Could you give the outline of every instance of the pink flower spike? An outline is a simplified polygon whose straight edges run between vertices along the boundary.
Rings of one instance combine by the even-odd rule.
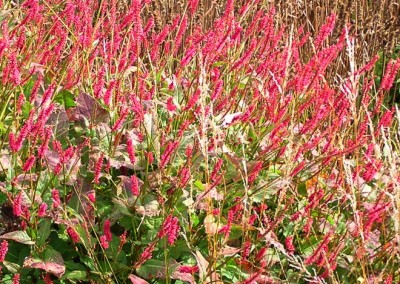
[[[107,237],[104,235],[100,237],[100,243],[103,248],[106,249],[109,247],[109,242],[107,241]]]
[[[104,236],[105,236],[107,241],[111,241],[112,239],[112,235],[111,230],[110,228],[111,224],[109,219],[107,219],[104,224],[103,229]]]
[[[88,196],[88,198],[93,204],[96,200],[96,192],[93,190],[89,191],[87,194]]]
[[[96,163],[95,167],[94,178],[94,182],[95,184],[99,184],[100,180],[100,176],[103,165],[103,161],[104,155],[105,154],[101,153],[99,158]]]
[[[20,274],[15,274],[13,278],[12,284],[19,284],[20,282]]]
[[[293,244],[293,238],[294,237],[290,236],[286,238],[285,242],[285,246],[287,250],[289,253],[293,253],[295,250],[295,248]]]
[[[167,99],[166,106],[166,107],[169,112],[173,112],[176,111],[177,108],[173,101],[173,99],[174,98],[170,97]]]
[[[44,217],[46,214],[47,207],[48,207],[46,203],[44,203],[44,202],[40,204],[39,207],[38,213],[38,217]]]
[[[35,162],[36,158],[34,155],[31,155],[28,159],[23,166],[22,170],[25,172],[27,172],[31,169]]]
[[[134,175],[132,175],[131,178],[131,191],[132,195],[137,196],[139,196],[140,190],[139,186],[139,182],[138,178]]]
[[[161,238],[165,236],[167,236],[167,240],[170,245],[174,244],[175,240],[177,239],[180,227],[179,226],[179,222],[178,218],[173,216],[174,215],[168,215],[163,224],[159,232],[158,231],[158,236]]]
[[[59,191],[55,189],[52,189],[52,197],[53,205],[52,205],[54,209],[58,208],[61,204],[60,196],[59,195]]]
[[[136,160],[135,155],[135,149],[132,139],[128,138],[127,141],[127,152],[129,156],[130,162],[134,165]]]
[[[76,243],[80,242],[80,238],[78,234],[72,227],[68,227],[67,230],[67,232],[69,236],[74,243]]]
[[[8,244],[7,240],[3,240],[1,244],[0,245],[0,262],[3,262],[5,259],[5,257],[8,251]]]
[[[13,202],[13,214],[17,217],[21,216],[23,212],[22,207],[22,196],[21,191],[15,198]]]

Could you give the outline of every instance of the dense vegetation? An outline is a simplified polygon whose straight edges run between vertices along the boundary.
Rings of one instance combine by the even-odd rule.
[[[0,144],[0,263],[2,283],[400,283],[400,222],[399,129],[400,113],[395,102],[400,83],[396,76],[400,67],[395,31],[389,22],[388,34],[368,33],[367,18],[352,17],[363,10],[356,6],[354,14],[336,6],[321,23],[308,6],[304,15],[309,21],[303,25],[286,14],[290,9],[256,0],[236,4],[231,0],[205,9],[203,1],[178,1],[180,11],[163,19],[160,1],[29,0],[16,2],[3,1],[0,16]],[[394,13],[393,6],[383,1],[385,9]],[[386,38],[380,46],[378,38]]]

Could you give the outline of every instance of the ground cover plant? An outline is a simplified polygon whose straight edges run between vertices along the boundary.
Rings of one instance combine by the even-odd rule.
[[[199,1],[182,2],[183,12],[162,27],[156,28],[156,19],[142,16],[153,5],[150,0],[116,1],[29,0],[16,2],[3,1],[1,12],[0,53],[0,144],[0,263],[2,283],[378,283],[398,283],[400,230],[399,127],[400,113],[395,104],[389,108],[385,103],[400,67],[400,59],[395,57],[386,63],[378,81],[373,68],[379,57],[373,55],[361,66],[356,59],[357,37],[351,33],[351,25],[346,25],[334,36],[337,17],[333,12],[313,37],[303,28],[275,20],[276,8],[256,0],[237,6],[229,0],[221,14],[207,28],[194,25]],[[330,67],[339,56],[347,56],[345,76],[335,75]],[[300,56],[306,44],[308,57]]]

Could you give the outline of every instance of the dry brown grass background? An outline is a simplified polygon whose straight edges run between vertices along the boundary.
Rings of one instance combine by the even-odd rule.
[[[262,0],[257,4],[262,8],[268,9],[274,6],[276,10],[276,22],[277,26],[285,25],[294,31],[303,26],[305,30],[313,35],[317,34],[321,26],[332,12],[337,15],[336,30],[331,40],[335,40],[340,33],[346,23],[351,24],[351,34],[356,36],[355,61],[359,67],[367,62],[381,50],[385,55],[391,55],[400,42],[400,0],[361,0],[357,1],[347,0],[310,0],[306,1],[298,0]],[[154,0],[144,13],[145,18],[154,17],[156,32],[166,24],[171,23],[173,18],[179,14],[187,13],[186,1],[162,0]],[[209,0],[199,0],[199,5],[195,17],[195,21],[191,22],[186,36],[191,33],[196,26],[207,28],[211,27],[213,20],[222,15],[227,1]],[[344,75],[348,72],[347,56],[340,56],[333,67],[335,74]],[[312,43],[304,45],[301,55],[305,61],[313,54]],[[246,3],[252,3],[253,1],[238,0],[234,2],[237,10]]]

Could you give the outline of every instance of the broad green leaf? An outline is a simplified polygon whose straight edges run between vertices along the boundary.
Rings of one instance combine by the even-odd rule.
[[[298,193],[302,196],[307,196],[307,188],[305,183],[302,183],[298,185]]]
[[[49,219],[42,219],[39,224],[38,229],[37,245],[40,246],[44,245],[51,232],[51,220]]]
[[[62,279],[66,279],[83,280],[87,280],[87,275],[86,271],[75,270],[70,272],[65,273],[65,274],[62,278]]]
[[[20,265],[19,265],[16,263],[7,261],[3,261],[3,265],[6,267],[9,272],[14,273],[18,273],[18,272],[20,269]]]

